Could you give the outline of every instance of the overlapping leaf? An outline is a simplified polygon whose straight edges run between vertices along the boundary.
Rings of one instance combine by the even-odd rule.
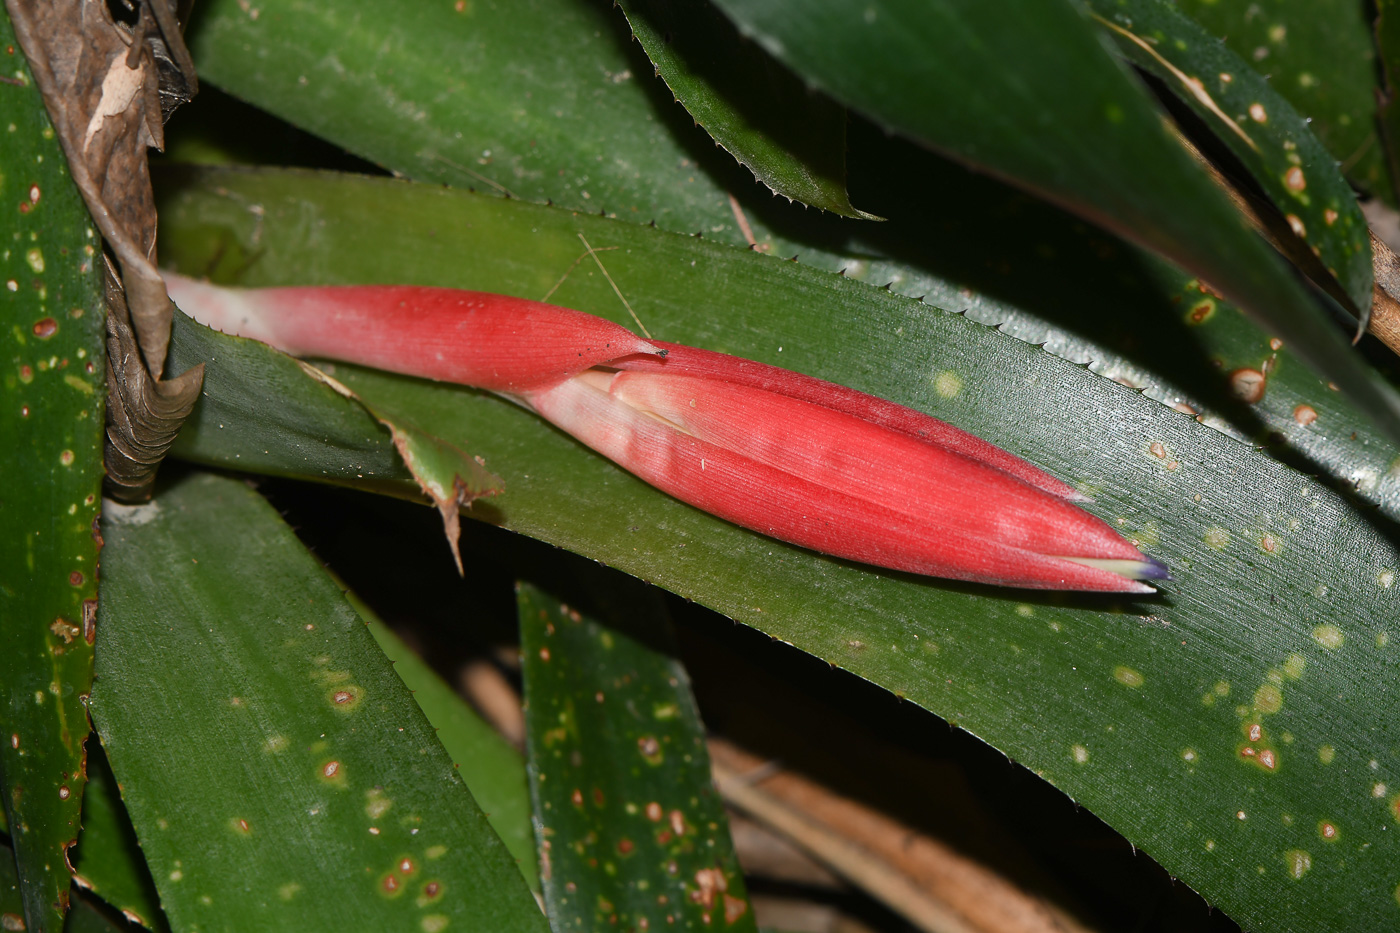
[[[91,685],[99,539],[95,523],[103,474],[102,451],[106,361],[101,296],[95,258],[100,247],[83,202],[68,177],[64,157],[4,12],[0,10],[0,103],[8,128],[0,134],[0,235],[0,285],[6,325],[0,335],[0,529],[0,736],[0,790],[19,865],[29,930],[59,930],[68,904],[70,882],[65,850],[76,841],[85,776],[83,744],[89,730],[83,698]]]
[[[138,507],[107,506],[107,580],[102,611],[103,643],[92,711],[171,923],[177,928],[241,930],[269,926],[322,930],[408,926],[425,929],[542,930],[545,925],[511,858],[486,821],[412,697],[339,589],[264,500],[238,481],[195,474],[164,490],[156,503]]]
[[[539,875],[535,852],[528,788],[523,757],[467,705],[431,668],[351,595],[351,602],[368,622],[370,630],[430,723],[493,827],[503,841],[532,890],[539,891]]]
[[[1218,2],[1214,0],[1174,0],[1183,12],[1200,22],[1261,73],[1269,76],[1273,87],[1311,121],[1315,132],[1348,174],[1361,188],[1394,203],[1394,182],[1387,173],[1383,150],[1376,135],[1377,87],[1376,53],[1367,4],[1346,0],[1272,0],[1267,4]]]
[[[729,526],[653,491],[512,405],[460,389],[338,366],[337,376],[387,412],[403,411],[448,440],[471,436],[507,488],[482,516],[627,570],[865,676],[986,739],[1072,794],[1244,924],[1269,930],[1334,929],[1351,922],[1388,923],[1396,910],[1391,800],[1383,788],[1400,782],[1384,685],[1400,663],[1394,643],[1400,555],[1390,520],[1350,504],[1311,479],[1147,398],[969,320],[843,278],[697,240],[559,211],[388,182],[276,173],[217,173],[169,201],[164,217],[175,261],[198,269],[257,234],[268,249],[256,263],[228,266],[244,285],[304,281],[307,267],[332,282],[389,280],[474,287],[538,298],[571,268],[579,232],[606,252],[608,271],[654,334],[801,369],[932,411],[1077,483],[1097,498],[1092,508],[1169,564],[1178,578],[1156,599],[1125,603],[977,588],[877,573],[798,550]],[[579,266],[554,293],[560,304],[624,318],[611,287],[598,273]],[[184,454],[223,462],[206,423],[182,442]],[[308,221],[327,233],[310,244],[295,231]]]
[[[1200,167],[1169,138],[1144,90],[1111,58],[1083,11],[1070,0],[1039,3],[1009,18],[1001,7],[972,0],[879,0],[859,6],[839,2],[715,0],[747,33],[823,90],[888,127],[1031,190],[1159,252],[1200,275],[1255,316],[1354,399],[1393,440],[1400,441],[1400,395],[1359,363],[1335,328],[1269,247],[1241,224],[1239,215]]]
[[[698,124],[777,194],[842,215],[872,220],[851,205],[845,189],[845,110],[822,95],[812,93],[793,75],[755,45],[739,41],[732,24],[705,0],[674,1],[630,0],[624,5],[631,28],[659,75]]]
[[[548,909],[555,931],[636,928],[757,930],[729,835],[724,807],[712,782],[705,734],[684,668],[675,657],[670,624],[659,595],[619,575],[595,586],[591,598],[598,607],[587,615],[534,586],[521,585],[518,594],[532,791]]]
[[[1354,310],[1369,311],[1373,278],[1368,228],[1354,194],[1332,157],[1287,100],[1245,62],[1165,0],[1090,0],[1090,4],[1126,58],[1160,79],[1242,163],[1284,217],[1292,234],[1312,251],[1321,265],[1317,272],[1320,285],[1330,277],[1340,281]]]

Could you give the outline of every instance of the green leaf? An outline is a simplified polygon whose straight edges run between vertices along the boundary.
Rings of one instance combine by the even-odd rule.
[[[845,188],[845,110],[824,96],[811,92],[792,74],[754,44],[741,40],[732,24],[705,0],[629,0],[622,4],[635,37],[679,103],[725,149],[777,194],[842,215],[864,219],[877,219],[852,207]]]
[[[94,741],[88,755],[89,783],[84,797],[82,833],[73,863],[76,883],[95,894],[120,911],[130,920],[154,931],[169,930],[155,886],[100,744]]]
[[[1355,309],[1369,310],[1373,283],[1369,229],[1352,190],[1334,160],[1291,104],[1254,70],[1219,41],[1164,0],[1089,0],[1089,7],[1100,16],[1125,58],[1162,80],[1165,86],[1200,117],[1245,167],[1285,217],[1296,235],[1314,249],[1322,265],[1320,285],[1328,274],[1340,282]]]
[[[7,845],[0,843],[0,930],[25,930],[24,907],[19,878],[15,868],[15,858],[13,850]],[[126,928],[118,927],[85,901],[79,900],[62,928],[68,933],[118,933]]]
[[[387,627],[378,621],[353,594],[346,594],[368,625],[369,629],[437,733],[438,738],[457,764],[464,781],[516,862],[532,891],[540,891],[531,820],[531,809],[525,765],[521,755],[493,729]]]
[[[669,619],[656,592],[613,574],[593,584],[609,621],[586,615],[533,586],[521,584],[518,591],[531,781],[548,910],[554,931],[620,929],[757,930],[729,835],[723,803],[712,783],[705,735],[683,665],[675,658]]]
[[[707,139],[673,103],[640,54],[624,54],[627,25],[604,5],[564,0],[474,0],[469,3],[400,4],[389,0],[344,0],[334,3],[260,2],[256,18],[236,0],[203,2],[190,33],[190,46],[203,78],[353,152],[407,176],[594,211],[633,213],[670,229],[701,230],[743,241],[724,188],[701,171],[693,154],[674,138],[673,128],[686,127],[697,142]],[[733,165],[732,176],[748,189],[747,173]]]
[[[1400,662],[1397,647],[1396,475],[1372,477],[1383,512],[1360,506],[1259,452],[1133,391],[961,316],[794,263],[605,219],[389,181],[267,172],[210,174],[166,203],[164,257],[192,270],[256,235],[266,250],[257,262],[230,267],[243,285],[305,283],[311,269],[326,282],[393,281],[462,286],[539,298],[571,267],[580,231],[603,253],[610,274],[657,336],[783,365],[912,405],[967,428],[1093,493],[1093,510],[1169,564],[1177,578],[1155,599],[1131,602],[973,587],[878,572],[811,554],[732,527],[658,493],[512,405],[474,391],[339,365],[336,376],[385,412],[411,412],[416,422],[449,441],[468,438],[506,482],[506,492],[477,509],[478,516],[621,568],[844,667],[970,730],[1069,793],[1246,926],[1274,930],[1336,929],[1393,922],[1397,835],[1386,787],[1400,787],[1387,685]],[[597,271],[579,265],[554,293],[557,303],[626,320],[610,285]],[[202,421],[183,441],[192,456],[210,456],[220,432]],[[294,471],[297,459],[256,438],[256,422],[240,427],[252,446]]]
[[[521,196],[591,211],[601,204],[616,217],[745,245],[725,188],[735,191],[758,248],[951,308],[1136,387],[1172,405],[1188,404],[1217,426],[1243,437],[1286,437],[1288,461],[1370,491],[1396,454],[1364,415],[1295,362],[1291,344],[1245,320],[1192,276],[993,181],[857,123],[851,140],[852,178],[871,208],[891,219],[885,224],[854,224],[790,207],[735,182],[732,161],[713,158],[710,140],[685,123],[658,127],[655,116],[676,111],[635,79],[608,83],[600,101],[577,95],[598,74],[619,76],[637,71],[624,34],[609,36],[609,21],[568,0],[529,0],[506,7],[476,2],[460,15],[443,4],[413,9],[410,18],[370,0],[325,11],[314,4],[269,0],[255,20],[234,3],[215,0],[192,28],[205,70],[248,99],[317,130],[404,173],[437,181],[462,182],[439,161],[413,156],[451,145],[452,158],[498,186],[513,185]],[[320,49],[337,47],[342,8],[389,29],[394,41],[375,45],[372,53],[334,58],[345,71],[326,70]],[[481,81],[509,100],[529,100],[533,109],[518,114],[473,96],[478,84],[454,85],[454,50],[488,27],[491,35],[462,67],[490,62]],[[263,130],[266,116],[219,107],[203,120],[225,126],[224,147],[288,134]],[[1222,371],[1268,374],[1268,392],[1247,409],[1232,398]],[[255,238],[225,243],[224,275],[261,252]],[[543,148],[531,144],[538,114],[561,113],[564,129]],[[631,163],[597,158],[604,150],[663,157],[632,176]],[[275,49],[270,61],[243,55],[245,46]],[[391,106],[398,98],[426,101],[421,111]],[[571,54],[541,58],[539,48],[568,47]],[[573,119],[580,107],[596,105],[583,121]],[[296,160],[301,150],[295,146],[277,157]],[[576,183],[586,168],[588,199]],[[371,92],[387,82],[392,98]],[[313,86],[298,78],[320,74]],[[454,95],[436,93],[451,83]]]
[[[1267,244],[1244,226],[1237,212],[1200,167],[1170,137],[1144,91],[1107,52],[1093,26],[1073,0],[1038,3],[1009,18],[1000,6],[975,0],[877,0],[858,6],[836,0],[715,0],[745,32],[834,98],[896,130],[972,165],[993,172],[1155,250],[1202,277],[1254,315],[1346,393],[1392,438],[1400,442],[1400,395],[1361,364],[1316,303]]]
[[[153,504],[130,509],[107,504],[103,641],[91,710],[173,927],[240,930],[293,926],[303,930],[390,929],[541,930],[545,923],[509,855],[491,830],[411,696],[340,591],[266,502],[240,482],[195,473],[164,489]]]
[[[1271,0],[1266,5],[1205,0],[1176,0],[1177,5],[1262,73],[1269,75],[1273,87],[1292,102],[1355,183],[1377,196],[1394,203],[1393,180],[1387,176],[1384,154],[1376,135],[1377,90],[1376,59],[1366,4],[1345,0]]]
[[[97,607],[98,501],[102,476],[105,369],[103,306],[94,260],[99,244],[82,200],[68,176],[66,162],[5,14],[0,10],[0,109],[8,128],[0,133],[1,279],[5,325],[0,334],[0,509],[0,748],[0,794],[19,865],[28,928],[32,931],[59,930],[68,905],[70,882],[65,850],[77,840],[84,780],[82,744],[90,731],[83,700],[92,682],[94,622]]]

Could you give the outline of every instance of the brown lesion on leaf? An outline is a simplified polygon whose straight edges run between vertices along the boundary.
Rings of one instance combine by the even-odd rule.
[[[65,645],[71,644],[77,638],[82,634],[82,630],[76,625],[58,616],[49,627],[51,632],[56,636],[62,640]]]
[[[172,318],[172,305],[155,262],[156,215],[147,162],[147,149],[163,147],[163,119],[198,90],[195,71],[180,30],[191,0],[119,0],[114,6],[82,0],[6,0],[6,7],[68,163],[69,170],[109,251],[107,288],[110,404],[106,457],[111,495],[128,502],[149,498],[157,466],[198,397],[203,371],[196,368],[169,382],[162,380]],[[112,10],[129,14],[127,23],[114,17]]]

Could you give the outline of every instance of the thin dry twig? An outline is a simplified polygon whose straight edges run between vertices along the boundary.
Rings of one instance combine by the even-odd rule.
[[[726,802],[783,834],[854,885],[866,891],[920,929],[934,933],[1083,933],[1087,929],[1048,903],[1030,895],[986,867],[880,813],[786,770],[754,781],[744,777],[763,763],[722,740],[711,740],[710,749],[716,783]]]

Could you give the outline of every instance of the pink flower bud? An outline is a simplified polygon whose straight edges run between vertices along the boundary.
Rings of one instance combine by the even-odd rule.
[[[1133,578],[1165,578],[1167,569],[1070,501],[1084,499],[1070,486],[979,438],[904,406],[782,369],[704,350],[642,339],[616,324],[577,311],[496,295],[403,285],[230,290],[171,276],[171,294],[183,310],[208,325],[268,342],[291,353],[326,357],[486,389],[510,397],[657,488],[735,524],[822,553],[895,570],[982,583],[1035,588],[1150,593],[1153,589]]]

